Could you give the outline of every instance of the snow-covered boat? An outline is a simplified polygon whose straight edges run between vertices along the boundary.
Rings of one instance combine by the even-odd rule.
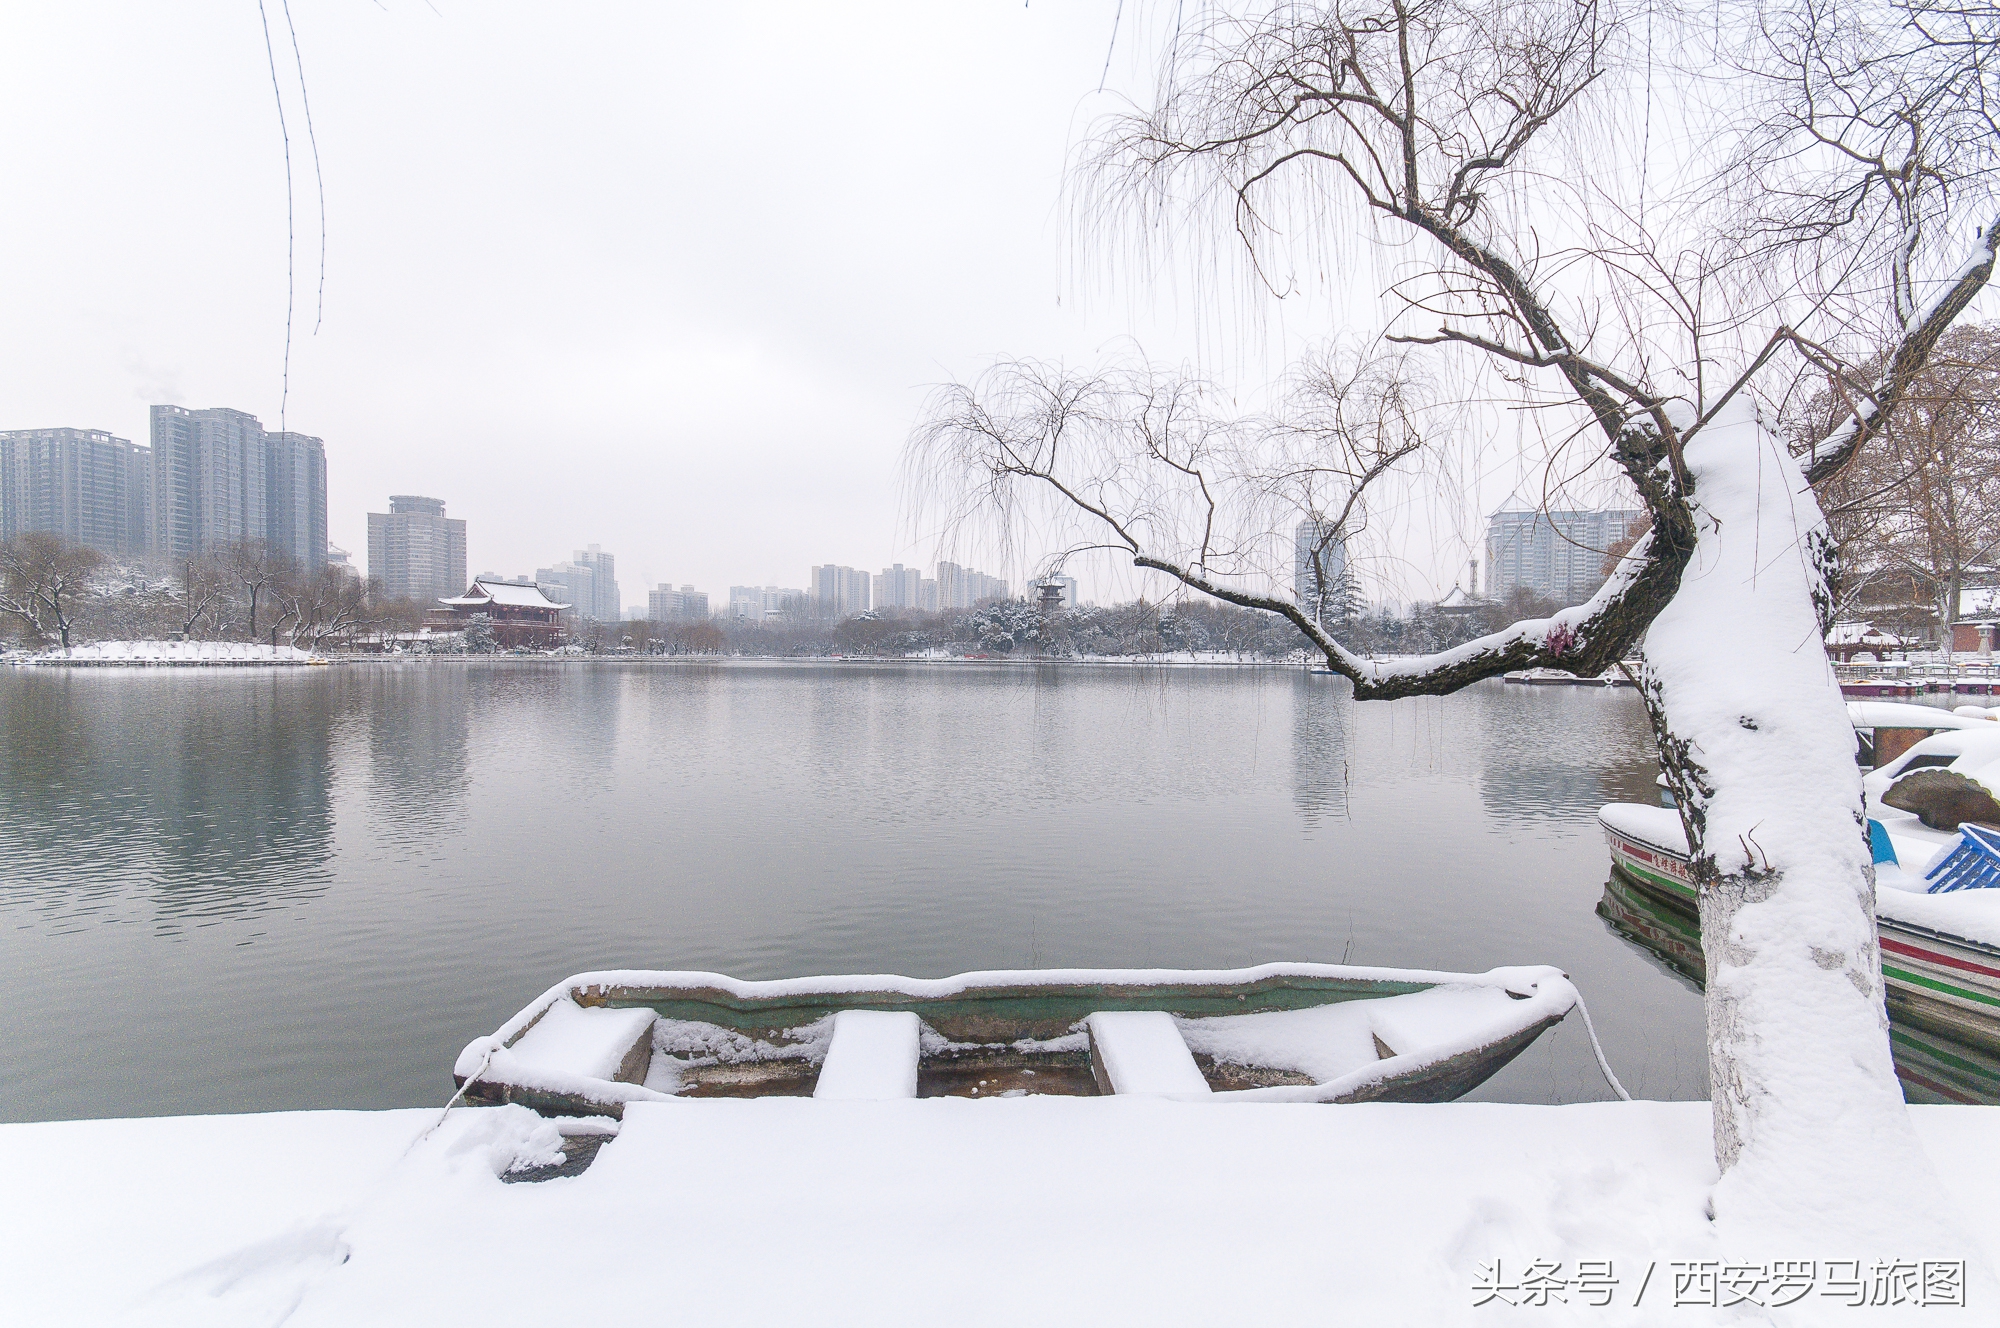
[[[626,1102],[706,1097],[800,1096],[864,1098],[1140,1094],[1213,1102],[1448,1102],[1475,1088],[1568,1014],[1578,997],[1566,975],[1551,967],[1507,967],[1480,974],[1305,964],[1273,964],[1242,970],[1037,970],[978,972],[935,980],[871,974],[752,982],[704,972],[627,971],[584,973],[549,989],[494,1033],[470,1042],[455,1062],[454,1078],[468,1101],[520,1103],[549,1114],[621,1115]]]
[[[1958,845],[1960,821],[2000,819],[2000,803],[1982,799],[1981,789],[2000,789],[2000,724],[1964,716],[1964,727],[1934,732],[1864,778],[1868,816],[1880,827],[1883,843],[1878,852],[1876,904],[1877,928],[1889,1010],[1897,1024],[1931,1030],[2000,1053],[2000,888],[1930,894],[1926,874],[1943,853]],[[1677,811],[1634,804],[1609,804],[1598,813],[1616,870],[1652,895],[1692,916],[1698,908],[1686,837]],[[1939,810],[1974,814],[1941,819],[1936,811],[1911,811],[1909,777],[1938,784]],[[1853,718],[1879,721],[1884,728],[1928,717],[1872,712],[1884,710],[1917,711],[1923,707],[1873,707]],[[1960,718],[1934,709],[1927,716]]]

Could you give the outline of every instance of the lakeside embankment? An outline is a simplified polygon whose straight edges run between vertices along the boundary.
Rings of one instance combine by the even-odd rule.
[[[0,1213],[0,1285],[18,1322],[177,1325],[546,1324],[611,1312],[710,1324],[1231,1323],[1251,1314],[1280,1323],[1588,1325],[1878,1322],[1869,1298],[1901,1295],[1919,1323],[1983,1322],[1977,1270],[1964,1309],[1945,1308],[1951,1265],[2000,1252],[2000,1107],[1912,1107],[1912,1118],[1945,1188],[1936,1198],[1969,1239],[1956,1250],[1784,1250],[1705,1214],[1714,1175],[1707,1103],[1215,1106],[1146,1098],[824,1102],[806,1098],[637,1104],[580,1175],[509,1185],[502,1173],[553,1156],[556,1126],[518,1108],[328,1112],[0,1125],[11,1199]]]

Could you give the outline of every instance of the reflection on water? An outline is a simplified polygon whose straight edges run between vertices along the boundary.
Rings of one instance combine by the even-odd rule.
[[[1891,1044],[1906,1100],[1921,1103],[1965,1103],[2000,1105],[2000,1058],[1981,1048],[1969,1046],[1922,1027],[1891,1019]],[[1597,912],[1616,933],[1637,945],[1699,991],[1705,972],[1698,920],[1691,913],[1638,886],[1616,869],[1607,881]]]
[[[309,902],[329,887],[331,748],[338,707],[299,701],[313,692],[275,670],[211,681],[177,676],[142,696],[99,670],[16,671],[0,721],[0,909],[22,909],[56,931],[114,922],[141,923],[170,938],[222,918],[249,919]]]
[[[1292,743],[1294,768],[1293,799],[1303,824],[1309,829],[1316,828],[1323,819],[1347,817],[1349,783],[1352,777],[1346,721],[1352,707],[1351,685],[1342,680],[1305,689],[1294,709]]]
[[[783,662],[497,661],[361,663],[315,670],[0,670],[0,995],[18,1031],[0,1067],[0,1119],[319,1106],[409,1106],[441,1101],[456,1051],[568,973],[613,966],[711,969],[756,978],[827,972],[948,973],[1020,966],[1236,966],[1283,959],[1471,970],[1548,961],[1576,977],[1627,1087],[1658,1098],[1705,1095],[1699,996],[1596,923],[1605,863],[1595,806],[1651,774],[1651,739],[1636,695],[1482,684],[1454,697],[1356,705],[1345,682],[1292,669]],[[1581,1030],[1562,1025],[1477,1093],[1492,1100],[1573,1101],[1607,1094]]]

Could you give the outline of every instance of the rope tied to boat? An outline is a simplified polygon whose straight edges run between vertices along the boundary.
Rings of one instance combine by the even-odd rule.
[[[1619,1081],[1609,1066],[1580,989],[1576,990],[1576,1006],[1582,1016],[1597,1063],[1604,1077],[1619,1100],[1630,1102],[1632,1098]]]
[[[451,1110],[462,1101],[469,1090],[487,1070],[493,1057],[499,1048],[497,1044],[488,1048],[478,1067],[464,1082],[444,1107],[436,1121],[409,1146],[411,1150],[426,1140],[440,1128]]]

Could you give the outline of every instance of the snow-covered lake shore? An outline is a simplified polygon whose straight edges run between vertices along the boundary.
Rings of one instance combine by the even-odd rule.
[[[252,642],[143,640],[94,642],[73,646],[68,650],[56,649],[10,657],[8,662],[25,665],[85,666],[98,665],[167,665],[198,666],[327,664],[327,658],[293,646]]]
[[[9,1199],[0,1209],[0,1281],[11,1322],[175,1325],[545,1323],[642,1315],[709,1324],[983,1323],[1210,1324],[1266,1319],[1303,1324],[1875,1322],[1883,1315],[1849,1307],[1851,1260],[1864,1302],[1874,1287],[1907,1284],[1892,1269],[2000,1253],[2000,1107],[1912,1107],[1913,1118],[1975,1251],[1727,1248],[1702,1211],[1714,1176],[1707,1103],[1213,1106],[1152,1100],[1034,1098],[994,1101],[820,1102],[801,1098],[638,1104],[583,1175],[504,1185],[497,1172],[545,1154],[554,1131],[522,1107],[453,1110],[404,1110],[106,1120],[0,1125]],[[1783,1309],[1743,1311],[1795,1291],[1742,1268],[1813,1259],[1812,1286]],[[1991,1309],[1916,1308],[1918,1323],[1984,1322]],[[1751,1299],[1723,1309],[1732,1285]]]

